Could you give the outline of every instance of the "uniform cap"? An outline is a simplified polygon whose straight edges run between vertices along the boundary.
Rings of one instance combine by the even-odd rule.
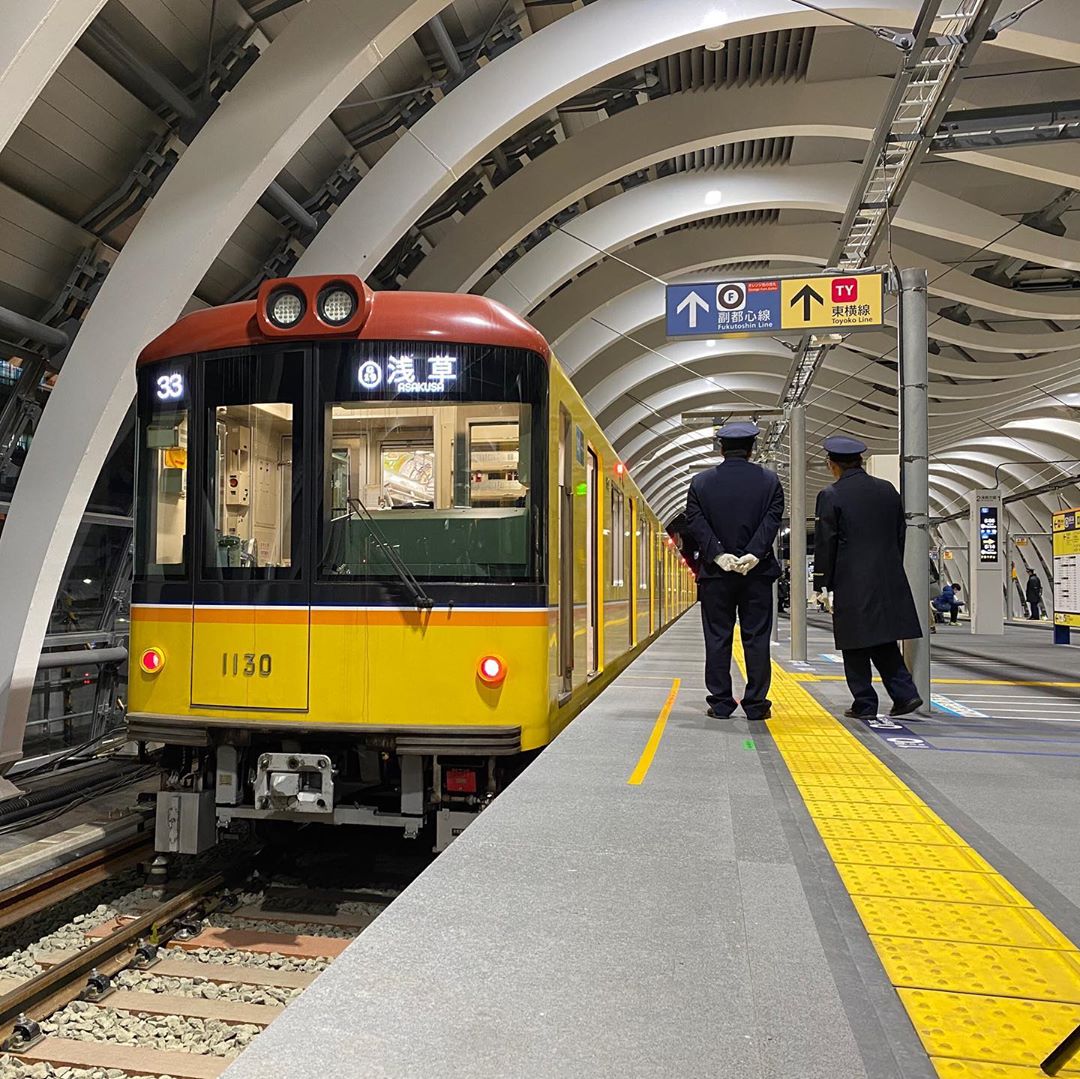
[[[826,453],[833,457],[856,457],[862,455],[867,449],[866,444],[860,440],[844,435],[833,435],[824,440],[823,445]]]
[[[732,422],[719,429],[716,436],[722,440],[740,440],[756,438],[760,433],[760,429],[754,422]]]

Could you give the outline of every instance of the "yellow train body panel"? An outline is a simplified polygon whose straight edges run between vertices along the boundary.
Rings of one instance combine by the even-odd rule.
[[[551,740],[548,701],[550,628],[548,611],[415,611],[351,608],[289,610],[291,621],[261,619],[266,609],[230,610],[231,619],[206,625],[201,621],[220,612],[204,607],[192,609],[136,607],[131,632],[133,655],[157,647],[167,660],[156,675],[137,670],[130,691],[132,710],[164,715],[233,718],[324,727],[365,724],[382,727],[520,726],[522,749],[537,749]],[[497,655],[509,673],[500,687],[486,686],[477,676],[477,664],[484,656]]]

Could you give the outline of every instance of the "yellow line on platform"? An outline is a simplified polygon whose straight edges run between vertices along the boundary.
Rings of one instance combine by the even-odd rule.
[[[629,785],[640,785],[648,772],[663,734],[670,713],[678,693],[681,682],[680,678],[674,678],[671,689],[654,725],[648,741],[634,770],[627,781]]]
[[[970,685],[1016,687],[1067,688],[1080,688],[1080,681],[1049,681],[1003,680],[968,678],[932,678],[932,685]],[[845,675],[823,675],[799,672],[785,672],[797,682],[845,682]]]

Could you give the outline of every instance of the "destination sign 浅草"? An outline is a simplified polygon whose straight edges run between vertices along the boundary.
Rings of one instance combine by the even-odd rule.
[[[881,329],[884,324],[884,273],[876,272],[826,275],[798,278],[772,277],[666,286],[666,329],[668,338],[739,336],[811,331],[851,331]]]

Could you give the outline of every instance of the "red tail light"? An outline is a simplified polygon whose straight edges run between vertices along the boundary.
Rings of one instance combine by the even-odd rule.
[[[143,671],[148,674],[158,674],[165,664],[165,657],[163,652],[157,648],[149,648],[144,651],[140,658],[140,666]]]
[[[502,684],[506,677],[507,672],[505,664],[499,656],[489,655],[480,659],[477,668],[477,675],[483,683],[489,686],[498,686]]]

